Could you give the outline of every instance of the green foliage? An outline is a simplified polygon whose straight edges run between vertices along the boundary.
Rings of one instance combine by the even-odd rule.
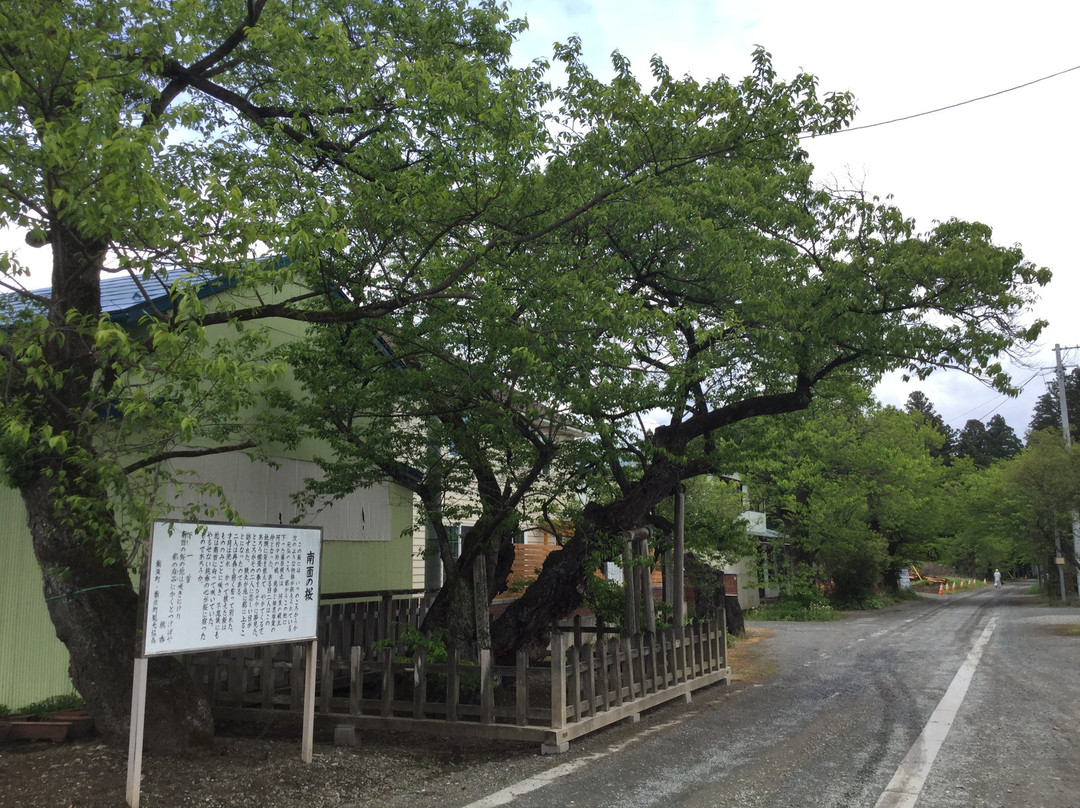
[[[829,587],[823,570],[808,564],[793,564],[789,562],[790,569],[781,577],[782,585],[781,601],[795,604],[806,609],[823,606],[828,604]]]
[[[1014,487],[1007,485],[1004,476],[1008,463],[993,465],[986,469],[979,469],[967,460],[954,463],[943,489],[947,510],[952,516],[952,531],[944,537],[940,547],[940,561],[965,574],[982,577],[995,568],[1010,569],[1028,562],[1031,558],[1025,535],[1029,510]]]
[[[753,553],[755,544],[747,532],[747,524],[742,515],[746,509],[740,483],[709,475],[703,475],[685,481],[684,541],[686,549],[707,558],[735,559]],[[673,497],[662,501],[657,509],[660,516],[669,523],[674,523]]]
[[[1041,395],[1035,405],[1029,425],[1029,431],[1032,433],[1047,430],[1062,434],[1061,412],[1058,391],[1054,389]],[[1073,368],[1064,378],[1066,404],[1072,442],[1080,442],[1080,368]]]
[[[845,616],[828,604],[813,603],[809,605],[804,605],[796,601],[782,601],[772,604],[765,604],[755,609],[745,612],[746,620],[763,621],[810,622],[828,622],[841,619]]]
[[[987,468],[994,462],[1015,457],[1024,446],[1019,439],[1000,415],[995,415],[986,426],[976,419],[969,419],[956,439],[955,454],[959,457],[968,457],[976,467]]]
[[[609,626],[621,626],[624,616],[624,587],[616,582],[595,576],[590,576],[587,583],[586,596],[586,602],[597,619]]]
[[[567,80],[552,88],[541,64],[511,67],[510,44],[521,27],[497,0],[277,0],[224,4],[200,0],[26,1],[0,7],[0,131],[7,169],[0,190],[0,225],[23,229],[54,250],[54,288],[49,298],[6,301],[0,353],[9,370],[0,415],[0,464],[7,481],[48,498],[59,527],[110,564],[122,563],[162,503],[156,497],[176,462],[209,450],[266,451],[271,441],[321,440],[325,475],[303,498],[311,506],[377,480],[393,480],[417,493],[438,537],[452,587],[480,554],[492,561],[524,524],[563,528],[569,512],[582,515],[574,540],[600,543],[645,523],[680,481],[732,470],[739,433],[751,419],[805,409],[813,397],[834,401],[894,368],[922,376],[935,366],[962,366],[1008,390],[996,355],[1037,336],[1042,324],[1018,320],[1049,273],[1028,263],[1018,249],[997,247],[986,225],[947,219],[923,234],[891,204],[815,185],[801,138],[843,130],[855,111],[850,94],[821,93],[809,72],[781,79],[764,49],[755,52],[753,73],[741,80],[678,78],[656,57],[647,91],[618,54],[610,83],[593,76],[573,39],[554,48]],[[893,477],[927,479],[902,427],[883,416],[857,423],[876,443],[865,460],[839,435],[826,437],[780,489],[807,547],[865,575],[920,542],[931,516],[915,494],[894,495]],[[101,269],[171,289],[170,305],[126,329],[99,314]],[[475,520],[458,560],[449,553],[449,524]],[[222,278],[231,294],[206,301],[196,276]],[[22,269],[5,255],[9,280]],[[668,422],[644,428],[657,412]]]
[[[1061,436],[1050,430],[1030,433],[1026,450],[1002,466],[1001,475],[1002,490],[1015,507],[1015,524],[1019,529],[1018,534],[1026,540],[1024,559],[1042,565],[1056,553],[1056,542],[1070,533],[1071,510],[1080,504],[1080,453],[1073,447],[1066,447]],[[1067,575],[1073,576],[1079,562],[1062,541],[1064,555],[1069,569]]]
[[[745,464],[749,473],[768,494],[785,522],[785,532],[798,549],[821,565],[841,600],[858,601],[872,596],[886,571],[924,556],[935,546],[946,519],[941,489],[945,467],[931,452],[942,440],[936,431],[924,428],[918,419],[894,409],[865,406],[830,406],[822,403],[804,415],[765,427],[763,437],[753,443]],[[765,444],[772,447],[765,452],[757,448]]]
[[[64,710],[82,709],[85,705],[83,698],[79,694],[74,693],[55,695],[13,710],[8,710],[5,705],[0,705],[0,717],[11,714],[43,715],[49,713]]]

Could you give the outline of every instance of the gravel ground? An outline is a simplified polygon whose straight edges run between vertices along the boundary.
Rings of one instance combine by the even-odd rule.
[[[572,759],[624,741],[645,726],[665,721],[680,711],[704,708],[730,690],[718,686],[696,694],[693,706],[673,702],[644,715],[640,724],[621,723],[573,743],[567,756],[541,756],[537,744],[452,740],[396,734],[362,735],[358,747],[333,746],[331,736],[317,732],[313,762],[309,765],[300,761],[299,724],[269,726],[237,725],[220,727],[213,751],[192,757],[144,756],[140,808],[215,808],[413,808],[461,806]],[[0,807],[20,808],[121,808],[125,806],[127,751],[93,738],[59,744],[18,742],[0,746]],[[750,628],[751,640],[741,643],[729,654],[735,689],[770,674],[769,662],[761,660],[759,641],[769,633],[761,628]]]

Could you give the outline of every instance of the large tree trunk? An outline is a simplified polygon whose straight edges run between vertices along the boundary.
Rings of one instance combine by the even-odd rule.
[[[686,552],[685,559],[687,581],[694,591],[696,615],[701,618],[714,619],[718,616],[721,608],[724,612],[727,632],[734,635],[741,636],[745,634],[745,619],[737,595],[726,595],[724,580],[724,572],[711,567],[700,560],[691,552]]]
[[[593,570],[586,571],[585,561],[588,556],[588,544],[580,529],[575,529],[575,535],[562,548],[549,554],[537,579],[531,583],[520,598],[514,601],[503,615],[494,621],[492,628],[492,647],[498,659],[510,658],[522,647],[529,648],[530,657],[543,657],[555,621],[579,607],[584,602],[588,577]]]
[[[107,563],[101,548],[110,542],[93,545],[72,528],[72,515],[58,504],[52,479],[40,477],[25,482],[21,489],[36,557],[42,569],[44,593],[57,636],[69,650],[71,680],[94,714],[99,731],[113,743],[126,740],[130,724],[130,706],[136,639],[138,600],[123,559]],[[213,720],[209,706],[180,664],[170,656],[151,660],[146,705],[145,748],[151,751],[182,752],[213,740]]]
[[[612,544],[611,539],[646,525],[651,511],[659,501],[673,492],[683,473],[682,464],[659,461],[650,466],[635,487],[619,500],[606,505],[590,502],[584,507],[582,519],[575,527],[573,536],[564,547],[548,556],[538,577],[492,626],[492,646],[498,657],[508,657],[524,646],[535,656],[542,655],[554,623],[581,606],[585,599],[588,578],[596,571],[592,564],[597,560],[591,551],[604,543],[610,553],[609,558],[621,557],[623,541]]]
[[[424,620],[423,631],[429,636],[442,631],[448,645],[455,648],[467,658],[475,659],[478,648],[491,648],[490,631],[490,601],[505,590],[507,579],[512,569],[514,554],[513,533],[503,531],[492,537],[485,534],[479,524],[468,535],[461,553],[432,603]],[[481,559],[482,578],[478,579],[477,559]]]

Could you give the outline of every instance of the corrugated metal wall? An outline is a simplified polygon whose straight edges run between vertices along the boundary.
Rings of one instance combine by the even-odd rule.
[[[50,696],[71,693],[74,689],[67,674],[68,658],[66,649],[57,639],[43,599],[40,570],[34,558],[24,509],[19,495],[10,489],[0,488],[0,612],[0,703],[14,709]]]

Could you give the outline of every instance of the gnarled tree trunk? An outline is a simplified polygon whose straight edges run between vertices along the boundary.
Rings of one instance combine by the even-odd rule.
[[[93,545],[72,528],[73,516],[58,504],[53,479],[41,476],[25,481],[20,489],[36,556],[42,570],[44,594],[56,634],[69,650],[71,680],[94,714],[99,731],[109,740],[119,743],[126,739],[130,724],[130,707],[138,609],[138,598],[123,560],[107,562],[100,545],[109,546],[109,541]],[[145,748],[152,751],[181,752],[212,741],[213,723],[210,707],[179,662],[170,657],[152,659],[149,671],[146,710]]]

